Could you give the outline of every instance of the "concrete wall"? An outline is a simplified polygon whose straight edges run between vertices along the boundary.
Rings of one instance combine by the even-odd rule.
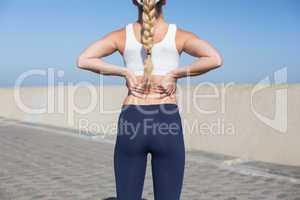
[[[184,128],[186,150],[202,150],[236,156],[246,159],[257,160],[290,165],[300,165],[300,84],[278,85],[213,85],[203,83],[197,86],[179,86],[177,92],[180,111]],[[48,124],[63,127],[86,129],[98,133],[115,134],[116,128],[116,123],[123,99],[128,91],[123,86],[87,87],[73,87],[56,87],[52,88],[40,87],[23,87],[19,89],[5,88],[0,89],[1,100],[0,115],[4,117],[32,122]],[[29,113],[34,108],[36,113]]]

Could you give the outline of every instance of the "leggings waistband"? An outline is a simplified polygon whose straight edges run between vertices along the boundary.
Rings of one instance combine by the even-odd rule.
[[[148,104],[150,105],[127,104],[123,105],[121,109],[122,111],[122,112],[126,110],[133,110],[138,111],[142,113],[144,112],[147,113],[154,113],[152,114],[159,113],[167,113],[171,114],[174,113],[179,112],[179,109],[177,104],[167,103],[163,104]]]

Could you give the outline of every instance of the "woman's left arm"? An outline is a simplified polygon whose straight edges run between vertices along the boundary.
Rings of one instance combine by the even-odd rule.
[[[223,60],[219,52],[207,41],[201,39],[196,35],[190,32],[181,31],[181,35],[184,39],[182,43],[182,51],[185,52],[190,55],[198,58],[196,61],[190,64],[183,67],[177,68],[171,71],[169,74],[176,79],[189,76],[195,76],[200,75],[209,71],[215,69],[223,65]]]

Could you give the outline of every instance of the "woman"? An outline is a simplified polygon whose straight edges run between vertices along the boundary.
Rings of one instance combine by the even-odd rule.
[[[142,196],[148,152],[150,153],[152,169],[154,194],[155,200],[179,200],[184,176],[185,150],[181,120],[176,101],[176,83],[179,78],[190,76],[195,76],[205,73],[222,65],[222,60],[220,55],[214,47],[194,34],[180,29],[174,24],[167,24],[163,16],[163,7],[167,0],[132,0],[138,9],[138,20],[121,29],[112,32],[90,46],[78,57],[78,64],[79,68],[87,70],[104,75],[120,76],[125,78],[128,89],[128,94],[124,100],[118,122],[118,130],[114,153],[114,165],[117,196],[117,200],[140,200]],[[117,51],[122,55],[126,67],[121,67],[104,62],[101,58]],[[187,66],[179,67],[179,59],[182,51],[200,59]]]

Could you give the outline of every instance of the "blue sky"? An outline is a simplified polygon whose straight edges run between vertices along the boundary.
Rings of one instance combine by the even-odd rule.
[[[216,70],[203,75],[191,78],[194,83],[205,81],[217,83],[255,83],[267,76],[271,76],[271,81],[274,72],[284,67],[288,68],[288,83],[300,83],[300,60],[299,56],[300,48],[300,1],[294,0],[169,0],[165,10],[165,18],[167,22],[176,24],[181,28],[195,33],[200,37],[209,41],[220,51],[224,58],[224,66]],[[21,73],[34,69],[46,70],[51,67],[55,69],[64,71],[64,77],[57,77],[57,81],[65,83],[87,81],[97,84],[100,76],[87,71],[83,71],[76,68],[75,61],[80,52],[90,44],[113,30],[123,27],[128,23],[135,21],[137,16],[137,11],[130,0],[107,1],[101,0],[71,0],[67,1],[55,0],[0,0],[0,66],[2,70],[0,81],[0,87],[7,87],[14,86],[16,80]],[[24,85],[45,85],[47,80],[44,76],[36,76],[24,81]],[[123,65],[122,58],[117,53],[104,59],[114,64]],[[122,84],[124,80],[118,77],[104,77],[105,84]],[[184,54],[181,59],[182,66],[191,62],[196,59]]]

